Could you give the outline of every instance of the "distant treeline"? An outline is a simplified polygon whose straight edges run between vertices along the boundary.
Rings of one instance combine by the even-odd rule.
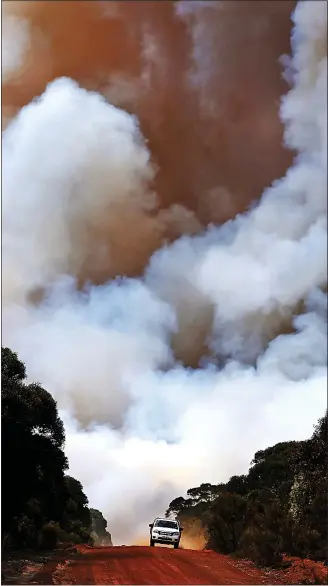
[[[2,548],[54,548],[58,542],[67,543],[111,543],[111,536],[106,530],[107,523],[100,512],[88,507],[88,500],[79,481],[64,473],[68,468],[68,462],[63,450],[65,436],[63,423],[58,415],[57,404],[51,395],[37,383],[27,384],[25,366],[9,348],[1,348],[1,363],[2,385],[1,390],[2,412],[2,516]]]
[[[228,482],[215,485],[203,484],[187,491],[187,498],[179,497],[170,502],[166,515],[176,515],[190,526],[192,520],[201,521],[207,536],[207,547],[222,553],[238,555],[252,560],[260,565],[269,566],[280,565],[284,554],[321,561],[327,560],[328,531],[327,470],[327,413],[318,421],[311,438],[305,441],[295,441],[279,443],[272,447],[257,452],[252,460],[248,474],[239,476],[232,476]]]

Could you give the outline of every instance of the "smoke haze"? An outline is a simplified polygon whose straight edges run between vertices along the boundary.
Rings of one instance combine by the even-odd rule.
[[[291,16],[295,2],[69,2],[3,2],[3,123],[3,340],[26,364],[29,378],[40,381],[56,398],[66,429],[66,450],[72,475],[81,480],[92,506],[104,512],[114,543],[142,542],[152,517],[163,514],[171,499],[202,482],[218,482],[245,471],[254,452],[276,442],[307,437],[326,406],[327,320],[327,4],[322,1],[300,2]],[[287,81],[282,78],[279,58],[290,51],[291,34],[292,60],[285,59]]]

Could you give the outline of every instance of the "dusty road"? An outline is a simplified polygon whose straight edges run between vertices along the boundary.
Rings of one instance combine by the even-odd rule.
[[[164,585],[191,584],[215,585],[224,584],[272,584],[272,580],[261,571],[255,568],[243,569],[238,567],[238,563],[231,560],[226,556],[220,555],[210,551],[177,550],[161,547],[152,548],[141,546],[90,548],[86,546],[79,546],[77,552],[73,554],[69,560],[47,564],[34,578],[30,584],[76,584],[80,585],[93,584],[137,584],[141,585],[152,584]]]

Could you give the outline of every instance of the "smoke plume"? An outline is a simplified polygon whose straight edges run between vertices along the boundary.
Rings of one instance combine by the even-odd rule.
[[[327,355],[327,4],[320,1],[300,2],[292,14],[292,59],[285,58],[285,81],[280,74],[279,56],[289,52],[290,16],[295,2],[67,2],[4,2],[3,157],[3,344],[12,348],[26,364],[29,378],[40,381],[56,398],[66,429],[66,448],[71,474],[81,480],[92,506],[104,512],[114,543],[133,543],[146,538],[149,520],[164,513],[171,499],[202,482],[218,482],[245,471],[254,452],[276,442],[306,438],[326,405]]]

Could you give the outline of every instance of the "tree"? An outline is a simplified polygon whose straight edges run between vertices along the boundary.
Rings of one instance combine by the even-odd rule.
[[[242,475],[240,476],[232,476],[229,480],[224,486],[224,490],[231,493],[235,493],[243,496],[247,494],[249,490],[249,481],[247,476],[246,475]],[[223,486],[222,489],[220,490],[223,490]]]
[[[86,542],[90,541],[90,533],[91,519],[90,510],[88,507],[88,500],[83,491],[83,488],[80,482],[71,476],[65,476],[65,502],[60,525],[68,534],[77,536],[81,542]]]
[[[294,478],[293,462],[299,449],[301,442],[281,442],[267,449],[256,452],[254,458],[251,463],[251,467],[247,479],[248,491],[258,489],[269,488],[279,495],[282,500],[287,503],[290,491]]]
[[[327,489],[328,475],[328,452],[327,447],[328,431],[327,418],[328,410],[323,417],[319,420],[315,427],[312,437],[300,444],[293,462],[293,469],[295,476],[290,495],[290,513],[293,520],[295,533],[302,536],[302,542],[299,546],[300,554],[319,559],[327,559],[328,552],[327,543],[327,521],[328,499]]]
[[[91,520],[91,529],[92,533],[91,534],[94,541],[96,545],[111,546],[112,542],[110,533],[106,530],[107,526],[107,522],[104,518],[102,514],[99,510],[91,508],[90,510]]]
[[[246,526],[247,503],[246,498],[236,494],[222,493],[215,501],[211,508],[210,521],[208,526],[209,542],[210,547],[223,553],[231,553],[238,550],[241,538]]]
[[[6,541],[17,547],[55,544],[58,539],[88,541],[90,537],[91,518],[87,498],[79,481],[65,474],[68,462],[63,450],[65,436],[63,423],[59,417],[55,400],[42,386],[36,383],[27,384],[25,366],[9,348],[2,348],[1,353],[2,363],[1,367],[2,381],[1,395],[2,407],[2,536],[6,535]]]
[[[283,553],[320,560],[327,560],[327,512],[328,508],[327,481],[328,455],[327,446],[328,434],[327,413],[319,420],[310,439],[305,441],[282,442],[255,453],[248,474],[239,476],[232,476],[227,483],[212,484],[204,483],[187,491],[188,498],[179,497],[171,502],[167,513],[176,513],[181,520],[201,524],[209,536],[207,546],[223,553],[234,553],[245,556],[262,565],[275,565],[280,563]]]
[[[176,516],[181,514],[185,509],[185,508],[189,508],[193,504],[192,499],[185,499],[182,497],[178,497],[172,501],[171,502],[165,514],[166,517],[169,517],[173,515]]]
[[[208,502],[212,501],[217,497],[218,491],[218,487],[209,483],[203,483],[198,487],[192,488],[187,491],[187,494],[194,504],[201,502]]]
[[[59,518],[62,507],[64,472],[68,464],[62,448],[65,438],[63,424],[58,415],[56,403],[50,394],[37,383],[27,385],[25,366],[9,348],[2,348],[2,386],[1,390],[2,408],[2,478],[7,480],[2,484],[2,531],[11,534],[14,541],[21,543],[24,533],[23,527],[29,525],[27,533],[31,542],[46,518]],[[26,519],[33,509],[33,522],[27,523]],[[20,522],[25,517],[25,523]]]
[[[13,380],[21,381],[26,378],[26,371],[25,366],[18,358],[17,354],[13,352],[8,348],[2,347],[1,356],[1,364],[2,380],[8,380],[15,381]]]

